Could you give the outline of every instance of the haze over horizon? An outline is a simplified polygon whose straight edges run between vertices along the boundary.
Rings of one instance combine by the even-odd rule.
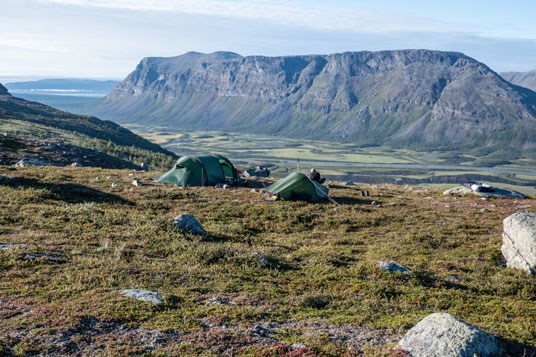
[[[497,0],[468,2],[454,1],[445,5],[416,0],[407,1],[402,4],[393,0],[378,1],[374,5],[364,1],[337,0],[329,2],[297,0],[287,1],[200,0],[196,1],[178,0],[2,0],[0,40],[0,78],[59,77],[110,78],[116,79],[125,77],[143,57],[179,55],[189,51],[209,52],[220,51],[232,51],[244,55],[268,55],[330,54],[335,52],[419,48],[462,52],[488,65],[495,71],[528,71],[536,68],[536,24],[531,17],[536,11],[536,4],[518,0],[508,4]]]

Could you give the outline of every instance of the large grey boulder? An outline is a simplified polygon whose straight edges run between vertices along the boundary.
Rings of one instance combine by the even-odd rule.
[[[414,357],[445,357],[450,356],[454,357],[493,356],[499,356],[503,351],[497,338],[447,313],[434,313],[427,316],[408,331],[398,344],[400,348],[409,353]]]
[[[139,289],[126,289],[121,291],[121,295],[143,301],[149,302],[155,304],[164,303],[164,300],[161,294],[147,290]]]
[[[178,227],[181,230],[187,233],[196,234],[200,234],[205,235],[206,233],[199,221],[192,215],[188,214],[182,214],[174,218],[173,225]]]
[[[503,220],[503,244],[501,248],[502,253],[506,260],[507,267],[524,270],[532,274],[536,274],[536,213],[516,213]]]

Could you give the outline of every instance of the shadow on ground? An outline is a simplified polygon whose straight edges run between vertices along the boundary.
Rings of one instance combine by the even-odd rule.
[[[117,195],[100,191],[87,186],[71,183],[52,183],[42,182],[34,179],[26,178],[15,178],[8,181],[1,181],[0,185],[9,186],[9,187],[26,189],[30,188],[39,189],[44,189],[50,191],[51,199],[60,200],[69,203],[81,203],[90,202],[101,203],[105,202],[110,203],[116,203],[132,205],[134,203]]]

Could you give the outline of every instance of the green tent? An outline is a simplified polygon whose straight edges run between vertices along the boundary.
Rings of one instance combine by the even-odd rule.
[[[295,172],[285,178],[274,184],[266,188],[265,191],[269,197],[274,196],[282,200],[299,200],[303,201],[316,202],[321,198],[327,198],[329,189],[310,179],[306,174]]]
[[[225,157],[218,155],[213,155],[209,156],[202,156],[196,157],[188,156],[184,156],[180,158],[172,169],[154,181],[184,186],[188,185],[193,186],[206,186],[229,181],[234,182],[238,180],[238,173],[231,162]]]

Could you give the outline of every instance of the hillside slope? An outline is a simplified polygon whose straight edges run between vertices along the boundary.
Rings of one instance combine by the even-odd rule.
[[[504,79],[516,85],[520,86],[536,91],[536,70],[525,72],[504,72],[500,74]]]
[[[235,53],[221,52],[206,54],[190,52],[178,57],[143,59],[134,71],[109,94],[95,111],[104,117],[122,122],[155,123],[180,128],[233,130],[348,142],[366,145],[383,144],[419,147],[510,147],[524,149],[536,146],[536,93],[510,84],[483,64],[460,53],[423,50],[401,50],[374,52],[350,52],[326,55],[272,57],[256,56],[243,57]]]
[[[283,201],[269,202],[251,186],[228,189],[193,187],[178,191],[175,186],[155,183],[133,188],[129,170],[106,170],[91,168],[25,168],[12,171],[0,166],[0,176],[12,176],[10,180],[0,180],[0,243],[19,244],[18,248],[0,250],[0,355],[42,355],[307,356],[403,356],[391,350],[406,331],[431,312],[447,312],[504,339],[507,356],[532,356],[536,350],[535,319],[536,279],[525,272],[504,267],[501,251],[503,219],[516,211],[536,211],[535,201],[444,196],[440,190],[388,185],[347,186],[329,181],[330,193],[340,205]],[[183,233],[172,224],[175,216],[185,213],[194,214],[208,233],[201,237]],[[161,294],[165,304],[156,305],[120,295],[121,289],[147,289]],[[408,274],[382,272],[377,262],[394,260],[412,271]],[[141,182],[151,182],[159,173],[136,173]],[[360,190],[370,191],[370,197],[361,197]]]
[[[33,139],[62,140],[82,147],[93,148],[119,158],[131,161],[145,162],[150,161],[157,166],[165,163],[167,165],[174,155],[161,147],[146,140],[126,129],[110,121],[103,121],[94,117],[73,114],[55,109],[36,102],[32,102],[11,96],[3,86],[0,86],[0,130],[20,136]]]

